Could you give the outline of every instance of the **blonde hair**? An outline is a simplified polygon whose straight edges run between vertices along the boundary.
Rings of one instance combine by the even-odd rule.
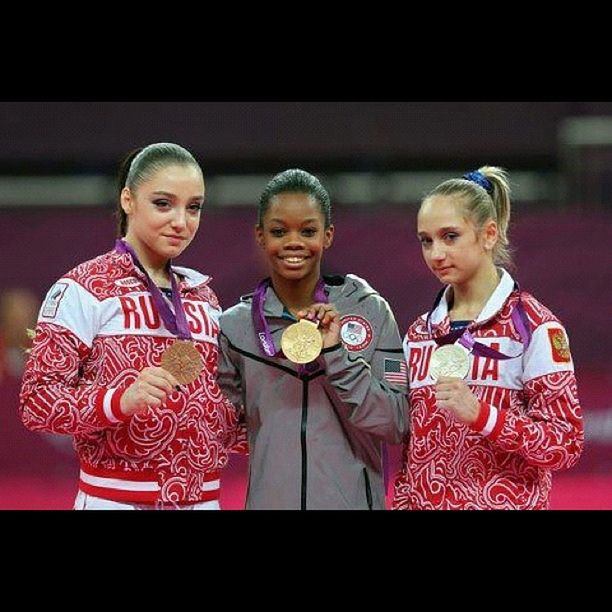
[[[477,172],[467,174],[462,178],[454,178],[443,182],[426,195],[421,206],[430,198],[434,196],[453,196],[461,199],[466,218],[471,221],[479,233],[483,229],[485,224],[491,219],[497,223],[498,231],[498,239],[493,250],[493,260],[495,264],[509,268],[513,267],[510,244],[507,236],[511,212],[510,189],[508,174],[503,168],[485,165],[479,168]]]

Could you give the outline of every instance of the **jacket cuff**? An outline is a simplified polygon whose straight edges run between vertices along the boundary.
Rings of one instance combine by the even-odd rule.
[[[502,428],[506,418],[506,411],[502,410],[490,405],[484,401],[480,401],[480,412],[476,421],[470,425],[473,430],[494,441],[498,436]]]
[[[128,421],[131,417],[123,414],[120,409],[120,400],[126,389],[113,388],[100,391],[96,400],[96,409],[100,418],[101,422],[108,426]]]

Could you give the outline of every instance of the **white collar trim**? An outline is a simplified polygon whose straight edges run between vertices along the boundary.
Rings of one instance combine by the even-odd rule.
[[[192,288],[208,282],[211,278],[210,276],[201,273],[195,270],[189,268],[178,266],[172,266],[172,271],[184,277],[186,286]]]
[[[499,312],[514,289],[514,280],[510,274],[505,270],[501,268],[501,279],[494,291],[475,320],[476,324],[482,322],[490,318],[498,312]],[[432,324],[440,324],[448,315],[448,296],[452,286],[448,285],[445,290],[443,296],[438,305],[432,313],[431,318]]]

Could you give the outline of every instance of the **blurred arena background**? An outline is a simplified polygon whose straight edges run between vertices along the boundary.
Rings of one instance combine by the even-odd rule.
[[[36,315],[45,292],[57,278],[75,264],[111,249],[115,238],[116,170],[120,159],[132,148],[158,141],[173,141],[188,147],[202,164],[207,184],[207,200],[198,237],[180,262],[209,273],[224,308],[252,289],[265,272],[252,240],[259,192],[273,174],[290,167],[301,167],[321,177],[334,203],[335,244],[325,257],[325,272],[352,272],[365,277],[391,302],[402,333],[413,318],[430,306],[438,284],[425,267],[415,235],[415,215],[421,196],[439,182],[486,164],[501,165],[510,172],[515,199],[510,238],[515,248],[516,278],[561,318],[569,331],[586,425],[586,448],[580,463],[571,471],[555,474],[552,499],[554,509],[612,509],[612,328],[608,322],[612,303],[612,278],[609,243],[612,237],[612,102],[45,102],[0,102],[0,232],[2,239],[0,273],[0,509],[70,509],[76,490],[78,468],[68,437],[27,432],[19,421],[17,408],[25,329]],[[230,510],[243,507],[246,461],[236,456],[224,474],[222,506]],[[393,465],[398,461],[398,448],[392,449]]]

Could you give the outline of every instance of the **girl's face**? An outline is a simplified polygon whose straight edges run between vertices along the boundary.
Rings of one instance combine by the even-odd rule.
[[[320,263],[324,249],[328,248],[332,243],[334,232],[333,225],[325,229],[325,217],[316,199],[306,193],[284,192],[273,197],[263,219],[262,226],[256,226],[256,240],[264,250],[268,258],[273,278],[278,277],[289,280],[298,280],[320,276]]]
[[[192,165],[171,165],[160,170],[146,181],[140,184],[134,193],[125,187],[121,195],[121,205],[128,218],[128,229],[125,237],[135,248],[139,248],[150,260],[158,262],[174,258],[181,254],[190,243],[198,230],[205,191],[202,175],[198,168]]]
[[[465,218],[461,201],[454,196],[433,196],[424,202],[417,216],[417,231],[424,259],[428,267],[439,280],[445,284],[461,285],[474,277],[481,267],[491,262],[492,249],[497,239],[497,226],[493,219],[489,221],[479,234],[473,223]]]

